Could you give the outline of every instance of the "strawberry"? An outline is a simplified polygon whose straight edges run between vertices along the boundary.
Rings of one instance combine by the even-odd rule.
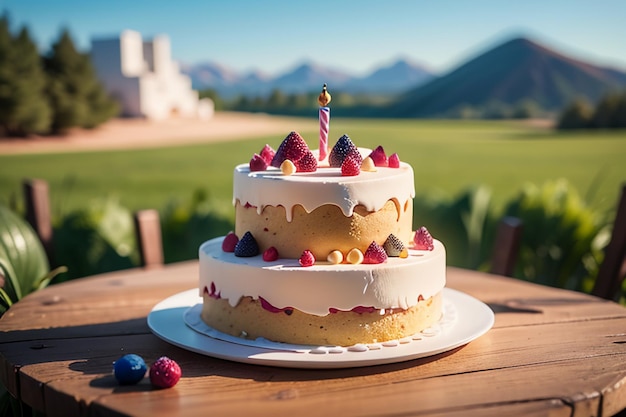
[[[266,144],[260,152],[260,155],[267,164],[270,165],[275,155],[275,151],[270,145]]]
[[[285,159],[289,159],[294,163],[302,158],[310,150],[302,137],[296,132],[292,131],[283,141],[276,152],[270,165],[279,168],[281,164]]]
[[[299,264],[303,267],[308,267],[313,266],[315,262],[315,258],[313,254],[308,250],[304,250],[300,258],[299,259]]]
[[[377,264],[385,262],[387,259],[387,255],[384,249],[373,240],[364,254],[363,264]]]
[[[233,232],[229,232],[225,237],[222,243],[222,250],[225,252],[229,252],[231,253],[235,251],[235,248],[239,240],[235,233]]]
[[[395,154],[390,155],[388,159],[388,166],[391,168],[399,168],[400,166],[400,161],[399,157],[397,153],[393,153]]]
[[[297,172],[315,172],[317,169],[317,160],[311,151],[308,151],[303,157],[294,163],[296,167]]]
[[[173,360],[165,356],[162,356],[154,362],[150,368],[149,373],[150,380],[152,385],[159,388],[170,388],[177,384],[182,374],[180,366]]]
[[[344,160],[347,156],[353,154],[358,156],[360,166],[362,159],[358,149],[347,135],[344,135],[339,138],[337,142],[332,149],[329,155],[329,165],[332,167],[341,167]]]
[[[244,235],[239,241],[236,245],[234,251],[235,256],[240,257],[251,257],[255,256],[259,254],[259,248],[257,243],[252,234],[248,230]]]
[[[382,146],[378,146],[375,150],[371,152],[369,156],[374,162],[375,166],[380,167],[384,167],[388,166],[388,159]]]
[[[415,249],[420,250],[426,250],[430,251],[434,250],[434,244],[433,239],[426,227],[422,226],[416,232],[414,236]]]
[[[341,172],[342,176],[354,176],[359,175],[360,171],[361,162],[360,157],[358,158],[353,154],[346,157],[341,165]]]
[[[278,253],[277,249],[273,246],[264,251],[264,252],[262,256],[264,261],[269,262],[277,260],[279,256]]]
[[[387,238],[383,245],[383,247],[388,256],[393,257],[399,257],[402,252],[405,248],[404,244],[402,242],[398,237],[391,233]]]
[[[249,163],[249,167],[251,172],[260,171],[264,171],[268,168],[268,163],[259,155],[255,153],[252,159],[251,159]]]

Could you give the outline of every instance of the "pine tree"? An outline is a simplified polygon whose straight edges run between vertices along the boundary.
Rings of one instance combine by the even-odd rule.
[[[7,130],[10,123],[14,99],[12,92],[12,80],[14,79],[11,65],[12,55],[12,39],[9,27],[9,20],[5,13],[0,20],[0,128],[2,136],[7,134]]]
[[[46,80],[39,54],[36,46],[32,40],[26,27],[22,28],[17,36],[13,37],[10,31],[9,19],[6,14],[0,19],[0,129],[4,135],[17,136],[26,136],[30,134],[47,132],[50,124],[50,109],[44,95]]]
[[[597,105],[591,120],[592,126],[596,128],[609,128],[613,127],[613,119],[617,113],[620,99],[619,95],[615,94],[606,94]]]
[[[14,133],[20,135],[26,135],[34,133],[48,133],[51,121],[51,110],[45,94],[46,78],[37,47],[31,39],[27,28],[25,26],[14,40],[14,63],[16,74],[15,82],[17,101],[14,111],[14,122],[16,126]]]
[[[619,102],[615,110],[612,120],[612,126],[616,128],[626,128],[626,90],[620,94],[619,98]]]
[[[557,126],[558,129],[578,129],[590,127],[590,122],[593,110],[589,104],[583,99],[576,99],[564,110],[559,119]]]
[[[61,34],[57,42],[53,44],[50,52],[44,59],[45,70],[49,78],[48,89],[47,89],[53,111],[52,129],[56,132],[63,132],[72,127],[94,128],[117,114],[118,106],[106,93],[103,87],[97,78],[89,56],[76,50],[74,43],[67,28]]]

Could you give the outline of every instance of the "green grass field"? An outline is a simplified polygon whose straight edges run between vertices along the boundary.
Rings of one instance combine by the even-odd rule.
[[[530,126],[521,122],[412,120],[361,120],[336,118],[332,121],[330,145],[343,133],[347,133],[358,146],[369,147],[383,145],[388,154],[397,152],[402,160],[411,163],[414,168],[417,194],[443,194],[452,197],[470,185],[484,184],[491,189],[495,206],[500,207],[518,192],[526,182],[542,185],[545,181],[566,178],[593,208],[605,210],[615,207],[619,185],[626,180],[626,131],[562,133]],[[214,207],[226,216],[232,217],[232,170],[236,164],[245,162],[267,142],[276,149],[285,135],[270,137],[245,138],[231,142],[152,149],[37,155],[0,155],[0,202],[22,202],[21,185],[23,177],[40,178],[49,181],[53,213],[55,217],[85,206],[95,199],[112,195],[129,209],[152,208],[162,209],[172,199],[189,200],[195,191],[202,190],[209,195]],[[311,148],[317,148],[317,134],[313,131],[301,131]]]

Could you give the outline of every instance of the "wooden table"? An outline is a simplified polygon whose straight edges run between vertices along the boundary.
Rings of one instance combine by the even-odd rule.
[[[494,309],[496,320],[492,330],[465,346],[436,356],[399,363],[347,369],[319,370],[289,369],[239,363],[203,356],[171,345],[152,335],[145,320],[154,305],[167,297],[196,286],[198,262],[185,262],[154,270],[131,270],[112,273],[52,286],[30,295],[15,305],[0,319],[0,379],[9,392],[34,408],[51,416],[108,416],[131,415],[153,416],[194,415],[225,416],[249,415],[254,416],[359,416],[458,415],[495,416],[506,415],[611,416],[626,407],[626,307],[579,293],[535,285],[508,278],[453,268],[448,269],[448,286],[478,298]],[[152,389],[147,379],[135,386],[119,386],[112,375],[112,363],[124,353],[139,353],[149,364],[164,354],[178,361],[185,375],[174,388],[162,390]]]

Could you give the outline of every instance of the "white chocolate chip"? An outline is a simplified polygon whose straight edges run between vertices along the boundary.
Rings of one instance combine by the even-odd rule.
[[[362,171],[371,172],[375,172],[378,170],[377,169],[374,162],[371,157],[367,156],[369,157],[364,158],[361,165],[361,169]]]
[[[330,252],[327,257],[327,261],[332,264],[338,264],[342,262],[343,260],[343,255],[339,250],[335,250],[331,252]]]
[[[292,161],[288,159],[287,159],[280,165],[280,169],[283,174],[288,176],[291,175],[297,171],[296,167]]]
[[[362,252],[357,248],[352,248],[349,252],[346,257],[346,259],[349,263],[354,264],[360,264],[364,261],[364,256]]]

